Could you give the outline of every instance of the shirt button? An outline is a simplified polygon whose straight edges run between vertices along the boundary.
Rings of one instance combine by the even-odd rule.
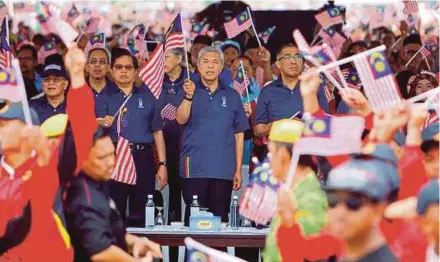
[[[176,84],[172,83],[172,87],[173,86]]]
[[[210,97],[210,100],[212,100],[212,97]]]
[[[208,94],[211,95],[211,93]]]

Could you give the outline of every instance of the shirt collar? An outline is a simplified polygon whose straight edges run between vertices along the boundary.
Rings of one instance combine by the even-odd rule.
[[[171,81],[169,78],[168,74],[164,74],[164,82],[169,83],[178,83],[182,81],[185,76],[185,72],[186,68],[181,66],[182,70],[179,76],[175,81]]]
[[[11,179],[15,176],[15,172],[14,168],[10,166],[10,165],[5,162],[5,158],[3,155],[0,160],[0,164],[3,169],[9,174],[10,179]]]

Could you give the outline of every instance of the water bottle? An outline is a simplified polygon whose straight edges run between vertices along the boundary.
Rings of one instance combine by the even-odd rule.
[[[233,196],[233,200],[231,205],[230,224],[231,228],[234,229],[238,229],[239,225],[239,221],[238,220],[239,216],[238,211],[238,196]]]
[[[155,208],[152,195],[148,195],[148,199],[145,208],[145,224],[147,228],[151,228],[154,227],[155,219],[155,214],[154,216],[155,210]]]
[[[190,216],[196,216],[200,211],[200,207],[198,201],[198,197],[197,195],[193,195],[193,199],[190,209]]]

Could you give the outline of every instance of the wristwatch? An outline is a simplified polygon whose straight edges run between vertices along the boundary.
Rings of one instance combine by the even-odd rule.
[[[159,161],[159,166],[165,166],[166,167],[167,165],[167,161],[161,161],[160,163]]]

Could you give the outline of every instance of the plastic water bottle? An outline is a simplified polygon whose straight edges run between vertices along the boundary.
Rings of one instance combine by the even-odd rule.
[[[155,217],[154,212],[155,214],[155,208],[152,195],[148,195],[148,199],[145,208],[145,224],[147,228],[151,228],[154,227],[155,221]]]
[[[190,209],[190,216],[196,216],[200,211],[200,207],[198,201],[198,197],[197,195],[193,195],[193,199]]]
[[[234,229],[238,229],[239,225],[239,221],[238,220],[239,216],[238,211],[238,196],[233,196],[233,200],[231,205],[230,224],[231,228]]]

